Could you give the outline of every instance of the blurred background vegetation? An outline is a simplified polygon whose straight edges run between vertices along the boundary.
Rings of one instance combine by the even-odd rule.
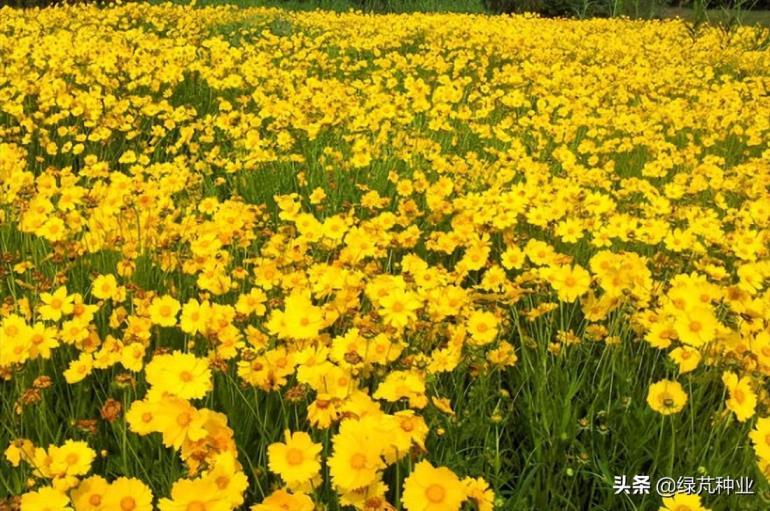
[[[737,25],[745,24],[770,26],[770,0],[196,0],[195,5],[199,6],[231,4],[247,7],[262,6],[304,10],[321,9],[344,11],[352,9],[378,13],[434,12],[486,13],[493,14],[536,13],[543,17],[571,17],[578,18],[601,17],[626,17],[646,19],[660,19],[678,17],[691,22]],[[0,7],[5,6],[28,8],[43,7],[64,3],[91,2],[110,4],[114,0],[0,0]],[[147,0],[153,3],[169,2],[190,4],[191,0]],[[127,1],[145,1],[141,0],[122,0]]]

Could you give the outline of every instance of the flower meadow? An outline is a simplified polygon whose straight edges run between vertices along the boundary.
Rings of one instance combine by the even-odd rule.
[[[745,27],[730,32],[673,21],[550,20],[534,17],[437,14],[375,15],[133,3],[102,8],[84,5],[32,10],[0,9],[0,509],[4,511],[253,511],[638,510],[682,511],[768,509],[770,469],[770,55],[769,30]],[[634,477],[749,477],[755,482],[751,495],[616,493],[613,480]]]

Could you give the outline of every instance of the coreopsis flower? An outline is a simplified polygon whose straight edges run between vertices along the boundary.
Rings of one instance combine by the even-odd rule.
[[[688,396],[679,382],[670,380],[662,380],[650,385],[647,396],[647,403],[653,410],[663,415],[668,415],[680,412],[684,407],[688,400]]]
[[[198,479],[182,479],[175,482],[171,488],[171,498],[161,498],[158,503],[158,510],[163,511],[228,511],[232,509],[229,497],[220,490],[215,481],[208,478],[200,478]]]
[[[381,451],[383,444],[376,436],[376,432],[370,429],[364,424],[356,420],[349,419],[342,422],[339,432],[333,439],[333,452],[327,461],[332,481],[336,487],[344,492],[369,485],[376,479],[379,471],[385,468]]]
[[[427,404],[428,400],[425,394],[425,381],[423,376],[414,371],[393,371],[387,375],[385,379],[377,388],[373,396],[375,399],[383,399],[391,402],[395,402],[404,398],[408,399],[410,406],[414,408],[424,408]]]
[[[205,332],[207,328],[212,315],[211,306],[207,302],[201,303],[194,299],[190,299],[182,308],[180,323],[180,328],[185,332],[189,334],[195,334],[199,332]]]
[[[285,443],[273,443],[268,448],[268,466],[271,471],[281,476],[284,482],[292,488],[312,480],[319,472],[321,467],[320,460],[321,444],[314,443],[309,435],[304,432],[296,432],[292,433],[287,430],[285,434]]]
[[[403,505],[409,511],[459,511],[463,503],[468,497],[467,489],[454,472],[445,467],[435,467],[429,462],[424,460],[416,464],[412,473],[404,480]]]
[[[101,511],[107,494],[110,490],[111,486],[109,482],[101,476],[95,475],[81,481],[79,485],[71,493],[72,502],[76,511]]]
[[[71,362],[67,369],[63,372],[66,382],[70,384],[74,384],[80,382],[93,372],[93,356],[88,353],[81,353],[78,359]]]
[[[748,434],[754,446],[754,451],[759,458],[770,461],[770,417],[762,417],[757,420],[753,430]]]
[[[117,295],[118,285],[117,280],[114,275],[110,274],[106,275],[100,275],[95,278],[92,284],[91,294],[97,298],[104,300],[111,299]]]
[[[189,353],[176,352],[165,355],[155,355],[145,369],[146,379],[155,392],[177,396],[183,399],[196,399],[201,398],[212,389],[211,372],[208,361],[197,357]]]
[[[482,478],[466,478],[461,481],[464,484],[468,500],[474,503],[478,511],[492,511],[494,507],[495,494],[489,486],[489,483]]]
[[[134,478],[120,477],[112,482],[108,491],[105,495],[103,501],[103,509],[107,509],[139,511],[152,511],[153,507],[152,503],[153,497],[151,490],[141,481]]]
[[[81,441],[67,440],[60,446],[50,446],[48,454],[51,460],[50,464],[50,468],[53,473],[62,476],[80,476],[90,472],[91,465],[96,456],[96,452],[88,446],[86,442]]]
[[[205,416],[188,402],[180,398],[165,396],[157,403],[157,407],[151,415],[151,422],[156,431],[161,432],[164,445],[178,449],[187,441],[200,441],[208,435],[205,429]],[[143,422],[146,417],[144,414],[138,419]]]
[[[204,477],[214,482],[218,490],[225,500],[227,500],[231,509],[236,509],[244,503],[244,493],[249,485],[248,477],[243,473],[242,468],[237,459],[237,454],[226,450],[225,449],[222,453],[216,454],[210,464],[212,468],[205,473]]]
[[[755,413],[757,402],[757,397],[751,385],[752,381],[749,376],[745,376],[739,379],[735,373],[731,372],[724,372],[722,378],[723,382],[728,391],[729,396],[726,402],[727,408],[735,413],[736,417],[740,422],[744,422],[753,416]]]
[[[715,339],[718,322],[711,308],[705,307],[694,307],[694,308],[677,313],[674,326],[678,339],[684,343],[695,347],[699,347]]]
[[[680,374],[684,374],[692,371],[697,368],[701,360],[701,355],[699,351],[693,348],[686,346],[683,346],[676,348],[669,353],[669,357],[678,365]]]
[[[285,299],[285,311],[277,310],[273,311],[267,325],[272,332],[282,338],[310,339],[318,336],[323,324],[324,319],[322,310],[311,302],[309,294],[301,291],[295,291]]]
[[[422,305],[419,299],[412,293],[408,291],[394,290],[379,300],[380,309],[380,313],[386,322],[396,328],[400,329],[405,327],[417,319],[416,311],[420,309]]]
[[[591,282],[591,275],[583,268],[577,265],[572,267],[568,266],[562,266],[554,268],[547,272],[547,278],[556,291],[560,301],[567,302],[574,302],[589,290]]]
[[[35,491],[25,493],[21,499],[21,509],[24,511],[74,511],[70,504],[70,500],[63,492],[51,487],[43,487]]]
[[[154,298],[149,308],[150,318],[153,324],[168,327],[176,326],[177,322],[176,316],[180,309],[180,304],[174,297],[167,295]]]
[[[262,502],[251,507],[251,511],[283,511],[287,510],[298,511],[312,511],[316,508],[311,498],[303,493],[291,493],[285,490],[279,489],[274,492],[263,500]]]
[[[66,286],[61,286],[52,293],[40,293],[40,299],[43,304],[38,309],[40,316],[43,320],[58,321],[65,315],[71,314],[74,309],[74,296],[68,295]]]
[[[478,345],[483,345],[491,343],[497,337],[498,331],[498,319],[493,313],[485,311],[475,310],[469,316],[467,322],[467,330],[471,338],[473,344]]]
[[[663,497],[662,502],[663,506],[659,508],[659,511],[709,511],[709,509],[703,506],[699,495],[693,494],[678,493],[670,497]]]

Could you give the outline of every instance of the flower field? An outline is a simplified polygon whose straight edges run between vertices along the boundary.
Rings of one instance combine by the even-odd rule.
[[[0,511],[257,511],[662,510],[675,511],[769,509],[770,460],[770,30],[690,27],[682,21],[569,20],[441,14],[379,15],[138,4],[108,7],[78,6],[0,12]],[[677,490],[657,495],[654,482],[661,478],[751,478],[751,492]],[[652,491],[617,492],[617,477],[650,476]]]

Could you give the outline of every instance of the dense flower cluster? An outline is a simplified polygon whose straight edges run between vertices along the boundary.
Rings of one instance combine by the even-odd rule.
[[[554,357],[580,343],[602,344],[606,350],[642,339],[678,368],[646,387],[648,407],[666,416],[688,407],[688,389],[678,381],[685,373],[719,370],[723,384],[710,406],[756,425],[750,436],[761,470],[770,475],[770,417],[765,385],[770,372],[770,148],[770,56],[753,30],[740,29],[729,42],[715,29],[693,40],[680,22],[569,21],[444,15],[374,16],[132,4],[108,9],[80,6],[31,11],[0,10],[0,199],[3,292],[0,331],[0,386],[45,369],[71,387],[130,386],[132,398],[103,407],[100,415],[133,442],[144,436],[178,455],[185,469],[164,494],[153,494],[151,482],[112,466],[108,474],[92,474],[92,465],[105,456],[80,439],[42,447],[19,429],[4,453],[9,464],[31,470],[21,510],[227,511],[249,506],[253,511],[308,510],[327,498],[360,510],[457,511],[463,506],[489,511],[497,498],[485,475],[435,463],[426,442],[443,434],[436,416],[452,417],[454,396],[439,395],[435,382],[446,375],[508,374],[529,342],[543,343]],[[221,401],[265,394],[281,395],[281,403],[303,403],[299,412],[279,408],[253,416],[281,425],[282,439],[272,438],[260,466],[246,466],[242,446]],[[250,492],[252,472],[271,472],[275,486]],[[701,509],[698,497],[675,497],[663,503],[673,509]]]

